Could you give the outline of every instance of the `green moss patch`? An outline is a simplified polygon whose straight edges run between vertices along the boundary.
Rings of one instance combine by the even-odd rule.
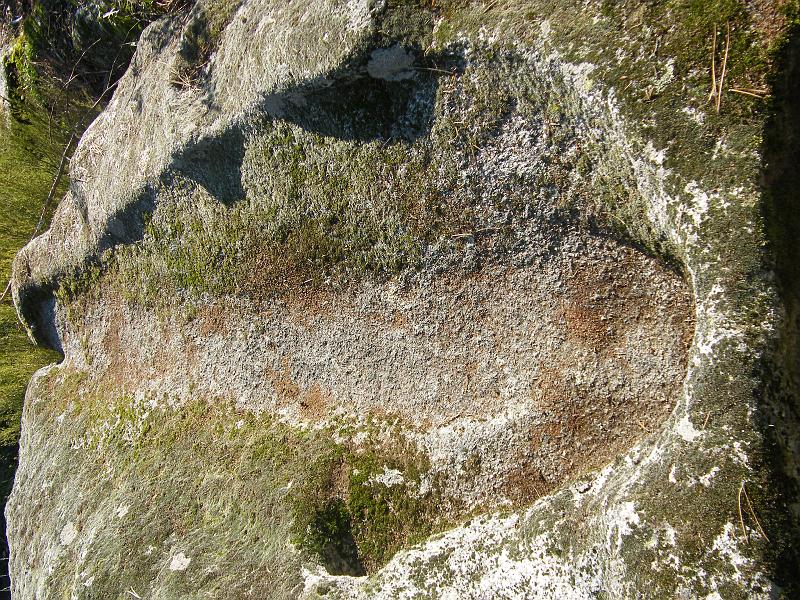
[[[299,544],[321,556],[331,573],[357,575],[373,572],[385,564],[396,552],[454,524],[455,520],[464,509],[453,505],[446,511],[435,481],[425,479],[429,466],[427,459],[399,434],[377,438],[376,431],[357,447],[337,446],[332,453],[322,457],[317,467],[322,475],[300,483],[301,491],[296,498],[295,537]]]
[[[559,104],[556,94],[542,93],[536,81],[515,69],[514,57],[484,49],[460,75],[445,78],[447,85],[424,76],[404,112],[392,103],[397,116],[368,135],[370,112],[354,96],[337,105],[312,93],[287,120],[266,120],[245,134],[226,133],[189,150],[155,190],[157,209],[149,217],[142,242],[116,249],[101,260],[101,267],[128,300],[152,306],[175,296],[198,299],[205,295],[242,295],[257,299],[323,286],[343,287],[367,277],[380,280],[422,267],[431,255],[457,257],[467,244],[478,247],[474,269],[490,259],[509,260],[526,249],[524,223],[530,218],[542,218],[537,207],[548,204],[554,229],[576,223],[575,206],[594,196],[594,157],[602,157],[603,148],[586,147],[582,153],[567,153],[576,136],[571,108]],[[534,133],[545,118],[548,143],[534,173],[518,174],[512,182],[499,187],[482,169],[479,154],[498,152],[498,139],[511,118],[525,120]],[[72,284],[83,276],[77,275],[61,282],[67,296],[74,299],[86,286]],[[624,199],[629,193],[621,179],[617,187],[607,186],[606,197],[613,201],[618,190]],[[409,135],[425,127],[427,112],[437,115],[425,136]]]
[[[29,409],[37,424],[37,453],[46,452],[53,460],[42,466],[54,492],[37,499],[46,515],[57,506],[67,507],[76,528],[93,539],[84,547],[74,543],[74,548],[57,563],[53,581],[71,582],[76,565],[95,576],[91,591],[108,598],[130,588],[145,593],[155,577],[161,593],[187,594],[202,588],[208,594],[223,593],[236,597],[254,586],[265,597],[290,597],[298,581],[300,563],[309,559],[324,564],[333,572],[360,574],[383,565],[398,550],[452,523],[441,516],[438,494],[420,488],[428,463],[403,439],[374,425],[366,425],[367,438],[357,445],[334,442],[331,428],[303,431],[225,404],[198,400],[170,409],[165,399],[138,401],[89,379],[85,373],[56,370],[38,383],[39,402]],[[163,568],[179,550],[191,558],[190,568],[180,575]],[[393,467],[403,473],[403,484],[385,485],[378,476]],[[216,570],[220,564],[237,563],[237,569]],[[335,430],[348,436],[357,430],[342,426]]]

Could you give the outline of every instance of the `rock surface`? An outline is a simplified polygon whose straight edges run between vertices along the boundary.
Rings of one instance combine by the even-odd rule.
[[[2,122],[2,126],[6,127],[10,111],[7,78],[4,68],[0,68],[0,119]],[[4,58],[9,49],[5,45],[5,40],[0,38],[0,64],[4,63]]]
[[[71,164],[72,184],[47,233],[30,243],[14,261],[14,301],[34,340],[61,350],[65,360],[36,374],[27,394],[18,476],[7,507],[13,591],[19,598],[263,598],[297,597],[386,598],[791,597],[797,565],[796,295],[786,276],[793,220],[777,224],[786,174],[770,152],[791,155],[758,111],[716,113],[691,59],[679,58],[681,28],[659,30],[644,9],[621,16],[604,3],[505,2],[482,4],[246,0],[199,3],[186,18],[169,17],[148,27],[109,107],[86,132]],[[797,122],[786,112],[783,133]]]

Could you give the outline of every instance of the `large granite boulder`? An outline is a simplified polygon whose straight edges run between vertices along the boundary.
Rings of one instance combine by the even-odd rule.
[[[7,507],[13,591],[20,598],[418,598],[772,598],[796,594],[798,511],[795,216],[796,48],[787,18],[768,3],[753,9],[676,3],[494,1],[199,1],[187,17],[166,17],[147,28],[110,105],[86,132],[70,165],[71,183],[49,230],[21,251],[14,264],[13,298],[33,340],[62,351],[64,361],[36,373],[26,398],[19,472]]]

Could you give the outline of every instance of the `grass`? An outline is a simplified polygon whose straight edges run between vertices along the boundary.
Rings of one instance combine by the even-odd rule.
[[[60,158],[63,133],[48,127],[46,114],[41,109],[36,110],[27,105],[22,112],[24,123],[0,113],[0,287],[4,290],[9,279],[13,257],[29,239],[39,219],[42,205],[48,193],[57,162]],[[28,382],[37,369],[58,359],[58,353],[36,347],[29,341],[17,318],[9,293],[0,303],[0,510],[4,509],[11,490],[17,465],[17,454],[23,403]],[[0,555],[5,554],[5,516],[0,518]],[[0,566],[0,585],[3,581],[7,564],[3,559]]]
[[[20,55],[17,67],[32,75],[25,80],[28,90],[46,96],[47,90],[41,88],[53,85],[58,81],[70,81],[69,87],[73,90],[82,88],[91,95],[99,94],[105,87],[123,74],[134,52],[135,42],[147,24],[166,14],[178,12],[184,9],[187,2],[180,0],[35,0],[30,3],[25,19],[19,27],[21,48],[27,50],[27,55]]]
[[[13,101],[10,118],[0,113],[0,277],[2,289],[7,285],[14,256],[29,240],[37,224],[71,128],[82,118],[89,122],[93,111],[85,112],[93,102],[84,89],[63,89],[51,76],[47,53],[58,34],[49,28],[57,27],[62,14],[49,9],[49,2],[36,2],[20,29],[4,65],[9,75],[9,93]],[[35,370],[58,359],[57,353],[32,346],[18,321],[9,295],[0,304],[0,449],[11,451],[19,438],[21,410],[27,383]],[[139,33],[147,22],[178,6],[179,2],[158,3],[151,0],[113,0],[105,3],[104,11],[114,16],[99,22],[101,42],[120,38],[120,31]],[[40,231],[45,230],[57,202],[67,190],[68,178],[63,176]],[[13,475],[4,469],[0,477],[0,493],[5,499]]]
[[[61,151],[63,136],[60,132],[48,130],[46,117],[40,112],[27,115],[29,123],[20,123],[12,118],[0,128],[0,184],[2,208],[0,212],[0,277],[4,290],[10,274],[13,257],[28,240],[38,221],[43,201],[47,196]],[[34,371],[58,358],[56,353],[35,347],[30,343],[17,319],[11,300],[9,295],[0,304],[0,448],[15,448],[19,435],[21,409],[27,383]],[[4,484],[0,491],[5,499],[11,475],[5,473],[1,476]]]

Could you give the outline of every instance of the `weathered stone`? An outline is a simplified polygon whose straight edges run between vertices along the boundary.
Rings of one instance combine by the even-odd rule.
[[[789,243],[774,220],[786,201],[782,161],[763,167],[772,152],[790,156],[780,137],[762,139],[765,115],[717,114],[688,59],[661,55],[657,48],[679,49],[680,33],[657,30],[635,12],[618,40],[614,10],[568,1],[431,7],[411,2],[245,2],[227,5],[200,3],[186,21],[165,19],[148,28],[110,106],[87,131],[71,164],[73,183],[48,232],[28,245],[15,260],[13,297],[35,340],[63,350],[64,361],[37,374],[27,394],[19,473],[8,509],[13,587],[18,597],[344,597],[787,597],[793,593],[797,520],[795,294],[787,282]],[[775,103],[786,132],[797,123]]]
[[[10,114],[10,102],[7,81],[7,77],[4,65],[5,61],[5,57],[8,51],[8,48],[4,46],[0,46],[0,125],[4,127],[8,127],[8,121]]]

